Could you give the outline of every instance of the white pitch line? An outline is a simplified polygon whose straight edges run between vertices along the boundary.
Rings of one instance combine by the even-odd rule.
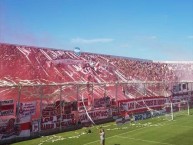
[[[187,128],[193,128],[192,126],[190,126],[178,125],[171,124],[171,126],[175,126]]]
[[[164,143],[156,141],[146,140],[133,138],[127,137],[125,137],[117,135],[117,137],[128,139],[134,140],[147,142],[160,144],[167,145],[173,145],[175,144],[165,143]]]
[[[147,127],[144,127],[140,128],[126,132],[116,135],[105,138],[107,139],[118,136],[118,135],[122,135],[132,132],[140,130],[145,128]],[[87,145],[100,141],[98,140],[91,142],[85,144],[83,145]]]

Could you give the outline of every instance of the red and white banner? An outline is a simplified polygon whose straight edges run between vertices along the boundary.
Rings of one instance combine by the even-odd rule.
[[[0,101],[0,116],[7,116],[14,115],[14,101],[12,100],[3,100],[5,101]]]
[[[119,102],[120,111],[132,112],[133,113],[135,112],[146,111],[150,109],[154,109],[163,107],[163,105],[167,102],[167,98],[163,97],[147,97],[145,98],[130,99],[126,100],[120,101]]]
[[[30,136],[31,124],[31,116],[27,116],[20,118],[20,119],[19,123],[21,132],[20,131],[19,137],[25,137]]]
[[[89,106],[92,104],[90,104],[88,99],[84,99],[82,102],[82,100],[78,101],[78,110],[85,110],[85,106],[87,110],[88,108],[89,110]]]
[[[102,97],[104,98],[94,99],[94,106],[95,108],[104,107],[109,107],[111,102],[110,101],[110,97]]]
[[[25,102],[19,103],[19,116],[21,117],[34,115],[36,111],[36,101],[31,101],[33,102]]]
[[[96,120],[105,119],[109,117],[110,115],[109,110],[107,109],[102,109],[104,110],[100,110],[88,111],[88,115],[86,112],[80,112],[79,115],[79,119],[81,122],[82,123],[86,123],[91,121],[90,118],[94,121]]]
[[[59,115],[57,116],[43,117],[41,121],[41,130],[45,130],[50,129],[59,128],[61,125],[61,127],[65,127],[73,125],[75,125],[74,114],[64,114],[61,116]],[[37,124],[36,125],[37,127]],[[35,128],[35,125],[34,126]]]
[[[20,127],[15,125],[16,120],[13,116],[13,118],[8,118],[8,117],[4,119],[1,119],[0,128],[0,138],[1,140],[8,139],[12,138],[18,135],[19,135],[20,131]]]
[[[4,119],[1,119],[0,126],[0,138],[1,140],[5,140],[17,137],[25,137],[30,136],[31,122],[31,117],[27,116],[29,117],[26,117],[19,119],[19,122],[16,122],[16,118],[14,117],[12,117],[8,118],[8,117]]]

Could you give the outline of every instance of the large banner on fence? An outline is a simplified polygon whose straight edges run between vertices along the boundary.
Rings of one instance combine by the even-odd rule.
[[[34,115],[36,111],[36,101],[31,101],[33,102],[25,102],[19,103],[19,116],[22,117]]]
[[[37,120],[32,122],[32,131],[37,133],[39,125],[40,125],[41,130],[46,130],[63,127],[67,127],[70,126],[75,125],[75,113],[77,109],[77,102],[72,102],[56,101],[55,103],[51,104],[43,104],[42,116],[41,121],[37,121]]]
[[[94,99],[94,106],[95,108],[104,107],[109,107],[110,105],[110,100],[111,102],[110,97],[104,97],[102,98]]]
[[[62,116],[60,115],[57,116],[43,117],[41,121],[41,130],[46,130],[50,129],[59,128],[60,126],[62,127],[66,127],[70,126],[75,125],[74,114],[63,114]],[[37,128],[34,126],[37,126],[37,123],[33,123],[33,127],[31,128]]]
[[[14,115],[13,117],[14,107],[14,105],[13,100],[5,100],[7,101],[2,101],[0,102],[1,106],[1,115],[4,117],[1,117],[0,124],[0,138],[1,140],[5,140],[17,137],[26,137],[30,136],[31,124],[31,116],[35,114],[36,110],[36,101],[28,102],[17,103],[17,111],[16,111],[18,114],[17,119]]]
[[[85,98],[87,99],[79,100],[78,103],[78,110],[85,110],[85,106],[87,110],[88,109],[89,109],[91,104],[89,103],[89,99]]]
[[[14,115],[14,101],[12,100],[2,100],[4,101],[0,101],[0,116],[7,116]]]
[[[132,112],[133,113],[142,111],[146,111],[150,109],[162,108],[167,101],[167,98],[163,97],[147,97],[145,98],[129,99],[127,100],[119,101],[119,105],[120,111]]]
[[[81,122],[82,123],[86,123],[91,121],[90,118],[94,121],[102,119],[106,119],[106,118],[110,117],[110,112],[112,112],[108,109],[99,109],[101,110],[88,111],[88,115],[86,112],[80,112],[79,115],[79,119]]]
[[[0,140],[5,140],[17,137],[25,137],[30,136],[31,123],[31,119],[28,115],[28,117],[20,118],[18,122],[16,122],[16,118],[13,116],[9,116],[11,117],[1,118],[0,123]]]

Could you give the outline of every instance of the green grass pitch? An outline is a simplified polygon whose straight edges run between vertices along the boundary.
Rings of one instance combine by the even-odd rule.
[[[91,127],[92,133],[88,134],[85,133],[88,128],[83,128],[79,130],[57,134],[49,136],[46,136],[31,140],[16,143],[13,145],[100,145],[99,138],[99,130],[98,128],[102,126],[105,130],[106,136],[106,145],[193,145],[193,114],[189,115],[183,115],[175,117],[173,121],[166,120],[164,116],[146,120],[140,121],[135,124],[125,124],[118,127],[114,122],[105,124],[98,126]],[[193,110],[190,111],[193,112]]]

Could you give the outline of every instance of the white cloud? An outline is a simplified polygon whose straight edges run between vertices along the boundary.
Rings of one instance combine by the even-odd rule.
[[[111,42],[114,40],[110,38],[102,38],[90,39],[76,38],[74,39],[73,40],[72,38],[71,43],[80,43],[78,44],[82,43],[80,44],[86,44],[99,43],[106,43]]]
[[[191,35],[186,38],[190,39],[193,39],[193,35]]]
[[[134,38],[141,40],[155,40],[159,38],[155,35],[140,35],[142,36],[137,36]]]

